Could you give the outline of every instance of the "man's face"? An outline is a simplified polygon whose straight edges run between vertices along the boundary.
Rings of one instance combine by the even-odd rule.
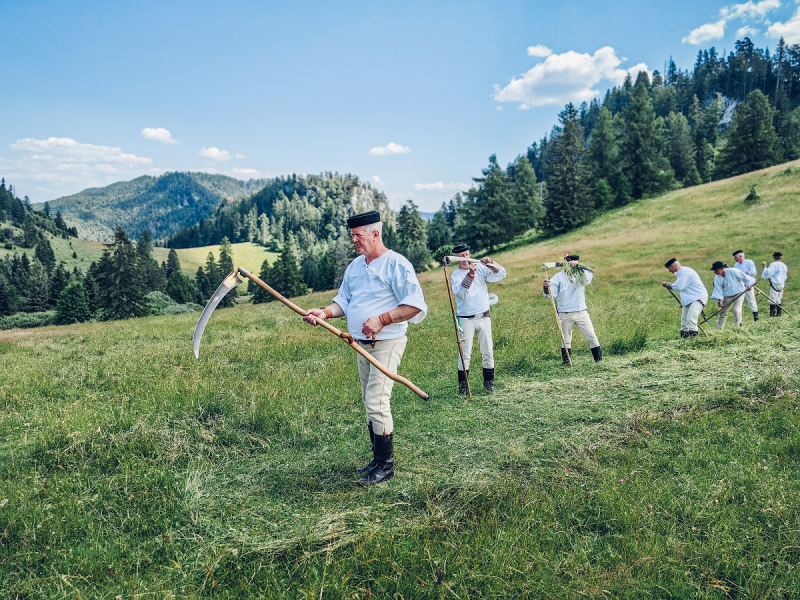
[[[460,261],[459,264],[459,268],[465,270],[469,269],[469,262],[465,261]],[[461,252],[456,254],[456,256],[466,258],[470,258],[470,253],[468,249],[467,251]]]
[[[715,275],[723,276],[724,278],[726,270],[723,267],[722,269],[718,269],[714,270]]]
[[[681,267],[680,263],[676,261],[671,265],[668,268],[669,272],[675,274]]]
[[[738,263],[742,263],[744,261],[745,257],[744,253],[739,253],[733,256],[734,260]]]
[[[368,233],[366,230],[366,226],[362,226],[351,229],[351,239],[354,244],[356,251],[363,255],[368,255],[375,246],[377,242],[378,234],[377,230]]]

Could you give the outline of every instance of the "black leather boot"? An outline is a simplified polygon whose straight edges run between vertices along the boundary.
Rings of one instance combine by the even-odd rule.
[[[600,346],[590,348],[595,363],[598,363],[602,361],[602,354]]]
[[[458,393],[463,396],[467,396],[469,392],[467,382],[468,370],[466,373],[460,369],[457,370],[458,376]]]
[[[687,331],[681,330],[680,333],[680,337],[683,338],[688,338],[689,336],[689,332]]]
[[[770,312],[769,316],[771,317],[775,317],[776,315],[776,305],[772,304],[769,305]]]
[[[561,349],[562,357],[562,364],[566,366],[571,366],[569,353],[568,349],[562,347]]]
[[[393,443],[393,434],[375,436],[375,453],[376,464],[373,468],[362,476],[357,482],[358,486],[365,487],[378,484],[391,478],[394,476]]]
[[[484,381],[483,385],[486,390],[492,393],[496,391],[494,384],[494,368],[483,368],[483,377]]]
[[[756,312],[753,312],[753,319],[754,321],[758,321],[759,319],[759,314],[756,310]]]
[[[370,470],[377,464],[377,460],[375,458],[375,435],[373,429],[372,422],[369,422],[368,425],[369,432],[372,450],[373,452],[373,459],[366,466],[357,468],[357,472],[362,473],[368,472]]]
[[[779,303],[777,306],[776,304],[776,316],[781,316],[782,312],[782,307]]]
[[[697,337],[698,333],[698,331],[694,330],[696,331],[688,331],[687,334],[687,338],[690,337]]]

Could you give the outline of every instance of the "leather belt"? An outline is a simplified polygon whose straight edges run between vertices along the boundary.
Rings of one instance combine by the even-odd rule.
[[[466,316],[463,316],[459,315],[458,318],[463,319],[470,319],[482,317],[490,317],[490,310],[488,310],[482,313]]]

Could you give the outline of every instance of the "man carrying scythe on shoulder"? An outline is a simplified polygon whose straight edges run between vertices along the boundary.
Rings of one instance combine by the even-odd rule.
[[[565,258],[566,264],[563,270],[550,279],[543,282],[543,292],[546,297],[552,295],[558,306],[558,316],[563,333],[562,352],[562,360],[564,365],[571,365],[570,358],[573,327],[577,326],[588,342],[594,360],[597,364],[602,361],[602,354],[599,341],[588,313],[585,298],[585,289],[592,281],[594,272],[586,267],[579,264],[579,256],[567,254]]]
[[[426,317],[427,309],[422,290],[412,265],[405,257],[387,248],[382,241],[382,225],[378,211],[371,211],[348,218],[347,222],[355,248],[360,254],[346,269],[342,283],[332,303],[322,308],[309,310],[303,320],[315,326],[319,321],[346,316],[349,332],[362,348],[396,374],[406,346],[408,322],[419,323]],[[394,476],[393,441],[394,427],[390,404],[393,381],[368,362],[365,358],[359,355],[358,364],[362,395],[373,452],[372,462],[357,470],[364,475],[356,482],[363,487],[380,483]]]
[[[505,269],[488,257],[484,257],[480,263],[465,261],[459,261],[459,268],[450,275],[451,288],[456,301],[458,318],[464,333],[463,348],[463,364],[459,356],[458,371],[459,395],[468,394],[467,381],[474,336],[477,332],[482,358],[484,388],[490,392],[495,392],[494,379],[495,369],[490,311],[490,300],[487,283],[500,281],[507,276]],[[461,258],[470,258],[469,245],[461,244],[453,247],[452,254]]]

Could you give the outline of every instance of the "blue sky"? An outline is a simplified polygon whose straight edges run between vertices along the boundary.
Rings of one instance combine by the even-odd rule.
[[[0,176],[35,203],[144,174],[204,170],[245,178],[328,171],[355,174],[385,192],[396,209],[409,197],[428,212],[467,187],[494,154],[506,165],[552,127],[565,102],[587,100],[618,82],[632,68],[661,69],[671,55],[680,69],[691,69],[698,49],[731,50],[738,35],[749,35],[757,46],[774,48],[781,34],[790,43],[800,43],[799,5],[787,0],[764,0],[730,4],[702,0],[662,2],[398,1],[299,2],[199,1],[70,1],[0,0],[0,19],[7,34],[0,55],[3,90],[0,94]]]

